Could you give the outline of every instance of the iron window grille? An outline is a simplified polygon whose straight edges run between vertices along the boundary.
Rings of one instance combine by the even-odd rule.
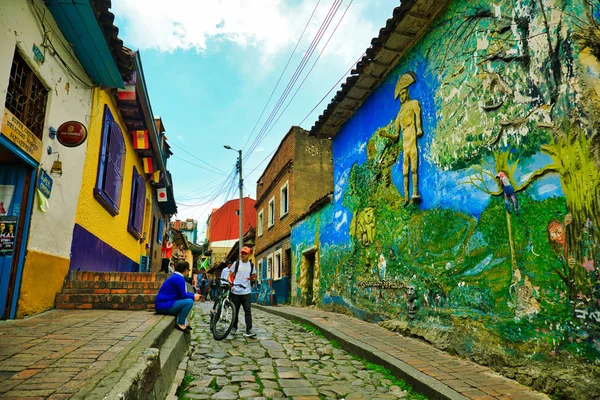
[[[15,51],[9,79],[8,89],[5,103],[5,107],[26,126],[40,139],[42,139],[48,94],[48,90],[43,84],[16,49]]]

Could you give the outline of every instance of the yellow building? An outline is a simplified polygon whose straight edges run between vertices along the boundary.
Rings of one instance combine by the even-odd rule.
[[[83,178],[75,222],[71,255],[70,270],[109,271],[135,272],[150,269],[148,257],[158,250],[168,224],[168,217],[177,210],[168,210],[173,200],[159,202],[156,208],[157,191],[164,190],[170,185],[168,174],[160,173],[166,169],[166,153],[164,135],[158,131],[147,94],[139,53],[123,48],[123,54],[132,58],[133,69],[124,89],[115,93],[109,89],[94,88],[88,142],[89,149],[96,149],[88,153],[83,171]]]

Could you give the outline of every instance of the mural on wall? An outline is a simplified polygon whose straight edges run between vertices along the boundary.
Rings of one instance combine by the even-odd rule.
[[[600,140],[600,3],[587,0],[500,0],[496,2],[452,2],[427,33],[345,125],[333,140],[335,193],[333,204],[326,211],[294,228],[291,241],[307,241],[319,229],[321,283],[318,295],[322,302],[339,304],[361,317],[374,320],[394,319],[441,329],[457,326],[457,318],[481,337],[497,336],[504,352],[516,355],[534,349],[540,360],[563,356],[600,362]],[[461,349],[468,354],[473,348],[463,343]],[[321,227],[331,225],[326,235]]]

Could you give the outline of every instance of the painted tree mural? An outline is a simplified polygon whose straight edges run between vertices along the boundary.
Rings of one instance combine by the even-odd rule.
[[[596,103],[578,101],[585,90],[579,77],[583,72],[577,67],[575,46],[594,45],[589,38],[593,19],[593,6],[589,3],[565,1],[517,0],[494,5],[484,2],[475,7],[459,7],[455,12],[456,17],[446,21],[444,28],[452,34],[431,46],[428,57],[435,66],[432,74],[445,70],[437,99],[439,124],[430,155],[435,164],[447,169],[460,169],[470,166],[475,170],[469,182],[490,195],[501,195],[501,188],[489,189],[486,182],[500,171],[506,171],[517,192],[525,189],[537,179],[549,173],[558,173],[572,222],[566,226],[567,258],[575,281],[567,284],[572,300],[580,291],[588,295],[591,289],[583,264],[597,259],[595,246],[586,249],[581,242],[585,230],[590,232],[595,243],[600,243],[600,175],[595,165],[590,144],[598,125]],[[507,165],[509,151],[515,163],[541,152],[549,156],[552,161],[520,182],[514,182],[513,174],[516,166]],[[510,215],[506,212],[514,273],[518,268],[514,255]],[[578,29],[583,39],[578,43],[568,26],[578,26],[575,21],[588,27]],[[587,23],[574,16],[578,13],[589,16]]]

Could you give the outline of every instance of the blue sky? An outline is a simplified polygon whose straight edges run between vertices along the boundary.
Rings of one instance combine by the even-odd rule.
[[[399,4],[398,0],[172,0],[119,0],[112,2],[120,37],[128,47],[140,51],[154,114],[162,117],[174,155],[169,161],[179,212],[177,217],[198,219],[202,238],[209,211],[238,196],[237,181],[230,178],[238,154],[223,148],[225,144],[244,151],[244,194],[255,198],[256,182],[281,139],[292,125],[299,125],[306,129],[311,127],[339,88],[339,84],[314,111],[309,113],[367,48]],[[333,5],[338,7],[328,27],[287,99],[273,120],[278,122],[264,125]],[[311,20],[263,116],[259,118],[306,25]],[[282,113],[321,51],[321,57],[286,111]],[[339,21],[339,28],[331,35]]]

